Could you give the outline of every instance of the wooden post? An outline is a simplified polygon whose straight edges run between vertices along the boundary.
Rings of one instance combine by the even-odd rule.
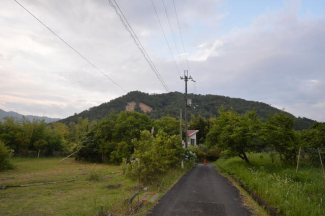
[[[298,172],[299,164],[300,155],[301,151],[301,147],[300,145],[299,150],[297,162],[296,173]]]
[[[65,158],[59,161],[59,163],[60,163],[66,159],[70,157],[74,154],[81,150],[83,148],[81,147],[80,149],[71,154]]]
[[[324,169],[321,155],[320,150],[318,147],[319,156],[321,164],[322,169],[323,171],[323,175],[325,179],[325,173]]]

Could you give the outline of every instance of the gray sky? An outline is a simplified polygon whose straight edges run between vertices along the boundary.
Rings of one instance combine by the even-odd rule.
[[[169,51],[150,0],[116,0],[133,29],[171,91],[183,92],[184,84],[178,77],[186,69],[185,56],[188,60],[191,75],[197,81],[196,87],[191,83],[189,87],[190,92],[201,94],[215,94],[264,102],[298,116],[325,121],[325,75],[324,71],[325,29],[325,2],[321,0],[309,1],[305,0],[297,1],[263,1],[255,0],[245,1],[225,0],[174,0],[185,45],[185,52],[183,50],[172,0],[165,0],[166,5],[177,46],[177,51],[161,0],[153,0],[155,5],[173,55]],[[13,0],[1,0],[0,5],[0,75],[1,79],[0,92],[0,109],[27,114],[64,118],[125,94],[124,92],[75,53],[47,29],[38,22]],[[137,90],[150,93],[162,93],[166,92],[117,16],[107,0],[17,0],[43,22],[123,88],[127,91]],[[173,60],[176,60],[178,71]]]

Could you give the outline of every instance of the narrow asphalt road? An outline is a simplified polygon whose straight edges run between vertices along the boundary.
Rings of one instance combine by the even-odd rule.
[[[217,173],[215,167],[212,165],[208,165],[198,164],[181,178],[159,201],[148,216],[158,216],[162,215],[175,216],[248,216],[252,214],[242,203],[238,189],[226,178]]]

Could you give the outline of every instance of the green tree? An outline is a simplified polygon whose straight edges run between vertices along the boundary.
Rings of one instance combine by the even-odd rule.
[[[102,162],[105,162],[109,161],[111,157],[111,153],[117,149],[117,144],[111,140],[113,140],[114,127],[115,129],[116,122],[118,115],[114,114],[116,113],[111,113],[109,116],[99,121],[97,125],[94,129],[96,130],[95,135],[95,139],[98,140],[99,144],[99,152],[101,153],[102,157]]]
[[[128,143],[128,142],[123,141],[121,142],[116,144],[115,150],[111,152],[110,157],[110,161],[113,163],[120,164],[125,158],[128,162],[134,150],[134,146],[132,143]]]
[[[249,164],[250,162],[247,156],[247,152],[256,151],[258,148],[259,139],[260,135],[261,123],[260,119],[256,115],[256,111],[250,111],[243,115],[238,114],[233,110],[225,111],[225,108],[218,111],[220,116],[216,120],[215,124],[211,130],[211,134],[219,136],[216,138],[217,142],[217,147],[223,150],[228,150],[232,153],[237,155],[244,160]],[[210,134],[208,137],[210,138]]]
[[[0,171],[10,169],[14,168],[13,167],[12,162],[11,164],[10,159],[11,153],[9,149],[5,144],[4,142],[0,140]]]
[[[91,130],[89,131],[85,133],[80,141],[80,145],[77,147],[81,149],[80,150],[76,155],[76,160],[83,160],[93,162],[102,162],[102,156],[100,150],[100,143],[95,137],[96,130]]]
[[[54,122],[50,124],[52,129],[52,133],[60,140],[61,149],[65,152],[70,152],[73,150],[73,146],[71,145],[70,144],[68,139],[69,137],[69,130],[68,126],[62,123],[58,122]]]
[[[12,117],[6,117],[5,116],[4,121],[2,124],[2,132],[0,135],[0,140],[2,140],[8,147],[16,152],[19,152],[20,147],[19,136],[22,132],[22,129],[20,125],[16,123],[15,119]]]
[[[152,129],[153,123],[152,121],[147,115],[143,114],[134,112],[124,111],[119,114],[117,119],[116,120],[116,124],[114,128],[114,131],[112,135],[112,140],[116,142],[119,142],[124,141],[130,143],[132,139],[139,139],[141,131],[148,130]]]
[[[209,132],[209,122],[207,119],[200,115],[197,118],[193,115],[191,115],[191,120],[189,123],[189,129],[194,130],[199,130],[198,134],[197,132],[197,137],[198,143],[205,143],[207,133]]]
[[[150,182],[159,178],[162,174],[166,173],[170,169],[179,166],[182,154],[183,149],[180,141],[180,137],[177,135],[170,136],[162,131],[158,132],[157,136],[155,137],[152,136],[149,131],[142,131],[140,139],[135,141],[135,150],[132,156],[135,160],[131,163],[129,167],[129,171],[128,175],[133,178],[137,179],[138,177],[143,182]]]
[[[165,116],[158,120],[155,120],[154,123],[154,128],[156,132],[160,131],[160,130],[168,134],[169,135],[178,135],[180,132],[180,122],[174,118],[169,116]]]
[[[267,120],[263,127],[263,135],[264,141],[267,146],[271,147],[276,150],[279,154],[282,162],[294,163],[297,154],[298,142],[297,135],[294,129],[294,122],[295,120],[283,112],[271,115],[270,115]]]

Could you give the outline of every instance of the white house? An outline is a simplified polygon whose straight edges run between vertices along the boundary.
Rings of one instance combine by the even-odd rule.
[[[200,131],[198,130],[189,130],[187,131],[188,139],[188,146],[192,145],[193,146],[197,146],[197,139],[196,134]]]

